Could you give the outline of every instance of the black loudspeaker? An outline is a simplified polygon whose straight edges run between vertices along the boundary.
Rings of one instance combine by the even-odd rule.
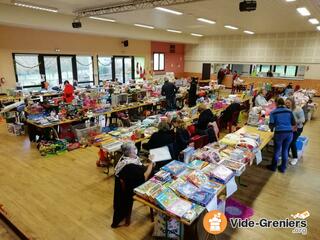
[[[211,64],[209,63],[203,63],[202,70],[202,80],[210,80],[211,70]]]
[[[128,47],[129,46],[129,42],[130,41],[126,40],[122,42],[124,47]]]
[[[81,22],[79,21],[75,21],[72,23],[72,27],[75,28],[81,28],[82,26]]]

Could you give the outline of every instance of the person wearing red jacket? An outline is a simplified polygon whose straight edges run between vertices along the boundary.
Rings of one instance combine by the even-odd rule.
[[[66,103],[71,103],[74,98],[74,90],[73,86],[68,82],[70,81],[65,81],[64,84],[64,89],[63,98]]]

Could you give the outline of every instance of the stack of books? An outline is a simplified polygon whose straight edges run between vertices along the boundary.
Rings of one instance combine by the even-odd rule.
[[[194,160],[188,164],[188,168],[196,170],[196,169],[200,170],[208,164],[208,163],[201,160]]]
[[[234,175],[233,171],[223,165],[218,165],[212,172],[212,174],[215,180],[223,184],[227,183],[233,176]]]
[[[153,176],[160,181],[165,182],[169,181],[171,180],[171,176],[169,172],[162,170],[159,171]]]
[[[156,197],[156,201],[159,206],[165,210],[179,217],[182,217],[185,213],[191,209],[192,209],[192,203],[179,197],[169,188],[168,188],[163,191]]]
[[[163,170],[168,172],[174,176],[175,176],[179,175],[182,171],[186,169],[187,165],[187,164],[184,163],[176,160],[174,160],[172,161],[166,165],[161,168]]]

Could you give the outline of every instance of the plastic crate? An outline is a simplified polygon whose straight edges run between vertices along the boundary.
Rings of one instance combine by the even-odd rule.
[[[84,138],[90,140],[91,137],[95,135],[97,135],[101,133],[101,127],[99,126],[90,126],[88,127],[84,124],[78,124],[80,125],[73,126],[74,131],[77,139],[80,140]]]

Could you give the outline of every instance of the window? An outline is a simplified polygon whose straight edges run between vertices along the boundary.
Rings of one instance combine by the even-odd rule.
[[[135,79],[142,79],[144,77],[145,73],[145,58],[143,57],[134,57],[134,68],[135,66],[134,73]]]
[[[268,72],[270,69],[270,65],[261,65],[260,68],[260,72]]]
[[[156,71],[164,71],[165,69],[165,60],[164,53],[154,53],[153,56],[153,61],[154,65],[153,70]]]
[[[112,80],[112,57],[102,57],[98,56],[98,67],[99,77],[99,81]]]
[[[286,72],[285,76],[288,77],[295,77],[297,72],[297,66],[286,66]]]
[[[285,74],[285,66],[283,65],[276,65],[275,67],[275,71],[274,72],[279,74],[279,76],[284,76]]]
[[[133,62],[133,57],[129,57],[117,56],[115,57],[114,58],[114,77],[121,83],[126,83],[130,81],[134,76],[133,72],[134,70],[132,62]]]
[[[73,72],[72,57],[70,56],[60,56],[60,63],[61,77],[62,81],[60,82],[64,83],[64,81],[68,80],[70,84],[73,84],[73,78],[74,80]]]
[[[39,65],[39,60],[38,55],[24,54],[14,54],[15,69],[16,69],[17,82],[23,87],[38,86],[40,86],[41,82],[41,77]]]
[[[132,59],[131,57],[128,57],[124,58],[124,73],[125,81],[126,83],[130,81],[131,79],[132,81]]]
[[[91,56],[76,56],[77,73],[78,77],[78,82],[81,83],[93,83],[93,60]]]
[[[44,56],[43,59],[44,63],[45,73],[46,78],[45,78],[49,85],[49,87],[59,86],[59,76],[58,71],[57,56]]]
[[[121,57],[115,57],[115,78],[119,81],[117,82],[123,83],[123,58]]]

